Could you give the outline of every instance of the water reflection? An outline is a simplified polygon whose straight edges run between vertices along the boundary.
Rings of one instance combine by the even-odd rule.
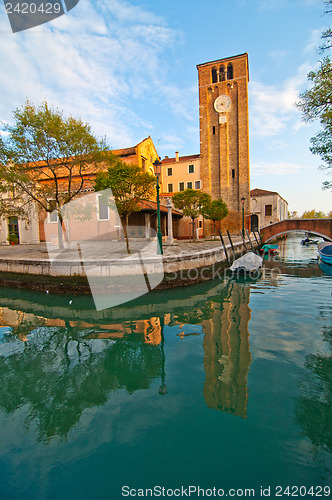
[[[46,317],[54,309],[45,305],[45,315],[29,312],[29,301],[13,299],[9,307],[10,298],[2,298],[7,305],[0,308],[0,375],[2,382],[0,389],[0,408],[9,414],[24,406],[28,409],[28,421],[37,423],[39,440],[46,441],[56,436],[62,438],[67,436],[70,429],[76,425],[85,409],[104,405],[118,390],[125,390],[129,394],[141,389],[148,389],[154,380],[159,379],[159,395],[167,394],[166,374],[167,352],[164,335],[165,326],[177,325],[180,329],[179,342],[194,334],[199,336],[199,332],[184,332],[185,325],[200,325],[203,343],[205,379],[203,394],[208,407],[245,417],[247,404],[247,375],[250,363],[250,357],[248,333],[250,286],[243,282],[225,282],[205,286],[200,294],[190,295],[170,314],[167,302],[150,304],[148,314],[146,304],[136,310],[140,319],[125,319],[132,310],[122,309],[122,320],[118,309],[100,312],[89,321],[82,319],[82,310],[73,311],[67,308],[63,318]],[[42,311],[43,304],[30,304],[30,309]],[[13,309],[19,303],[25,306],[25,311]]]
[[[332,328],[324,328],[322,332],[322,336],[324,340],[329,346],[329,351],[323,353],[309,354],[306,359],[305,367],[307,371],[305,379],[301,384],[300,389],[300,396],[297,400],[297,404],[295,414],[296,419],[304,434],[308,436],[315,450],[316,455],[320,450],[326,449],[332,454],[332,347]]]
[[[247,376],[251,360],[251,356],[249,348],[249,340],[248,325],[250,318],[249,300],[250,296],[250,287],[242,283],[230,283],[225,292],[225,298],[219,303],[213,303],[213,312],[210,319],[203,320],[202,325],[205,334],[203,344],[205,354],[204,365],[206,377],[204,387],[204,397],[208,407],[220,410],[246,418],[248,393],[247,386]]]
[[[130,394],[140,389],[147,389],[153,379],[160,376],[162,365],[162,357],[160,349],[148,338],[145,342],[141,340],[150,331],[150,321],[146,325],[141,323],[137,325],[121,325],[121,330],[114,326],[115,335],[122,335],[122,340],[110,340],[111,331],[105,332],[87,326],[83,329],[75,325],[59,326],[39,326],[27,332],[28,327],[24,324],[17,324],[12,331],[5,330],[2,336],[0,348],[0,377],[2,382],[0,388],[0,408],[7,413],[13,412],[24,405],[28,410],[27,418],[29,422],[37,422],[39,439],[46,441],[55,436],[66,437],[69,431],[78,421],[83,411],[88,408],[104,405],[112,392],[123,389]],[[19,322],[23,314],[2,309],[2,318],[16,316]],[[132,330],[129,335],[126,330]],[[44,318],[45,323],[50,322]]]

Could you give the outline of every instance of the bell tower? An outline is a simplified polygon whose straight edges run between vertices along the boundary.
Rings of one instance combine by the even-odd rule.
[[[248,54],[243,54],[198,65],[200,131],[201,177],[203,184],[203,190],[211,195],[213,199],[222,198],[227,204],[229,211],[240,213],[242,209],[241,198],[245,198],[244,209],[246,213],[250,213],[249,142],[248,119],[248,83],[249,79]]]

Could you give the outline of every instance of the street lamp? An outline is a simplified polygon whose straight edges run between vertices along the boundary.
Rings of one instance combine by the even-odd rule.
[[[159,193],[160,189],[159,182],[159,178],[161,174],[161,167],[162,163],[157,158],[153,164],[155,169],[155,175],[157,179],[156,189],[157,191],[157,230],[158,250],[158,254],[163,254],[162,243],[161,223],[160,218],[160,202]]]
[[[242,230],[243,238],[245,234],[244,231],[244,210],[245,198],[243,197],[241,198],[242,210]]]

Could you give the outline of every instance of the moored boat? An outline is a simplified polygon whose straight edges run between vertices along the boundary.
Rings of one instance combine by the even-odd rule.
[[[231,271],[234,272],[246,273],[257,272],[260,268],[262,266],[263,258],[253,252],[248,252],[241,257],[235,260],[230,268]]]
[[[278,246],[276,243],[275,245],[269,244],[265,244],[261,247],[261,251],[265,256],[265,254],[269,254],[273,255],[277,253],[278,251]]]
[[[332,242],[323,242],[318,245],[318,250],[319,256],[324,263],[332,265]]]

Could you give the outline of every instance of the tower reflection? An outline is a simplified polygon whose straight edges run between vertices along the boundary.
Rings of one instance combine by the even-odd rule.
[[[220,410],[245,418],[247,414],[248,391],[247,386],[247,377],[251,360],[251,356],[249,348],[249,340],[248,325],[250,318],[249,300],[250,296],[250,287],[243,283],[235,282],[228,285],[223,302],[212,302],[212,315],[210,319],[203,320],[202,325],[204,333],[203,347],[204,351],[204,366],[206,377],[203,392],[208,407]]]

